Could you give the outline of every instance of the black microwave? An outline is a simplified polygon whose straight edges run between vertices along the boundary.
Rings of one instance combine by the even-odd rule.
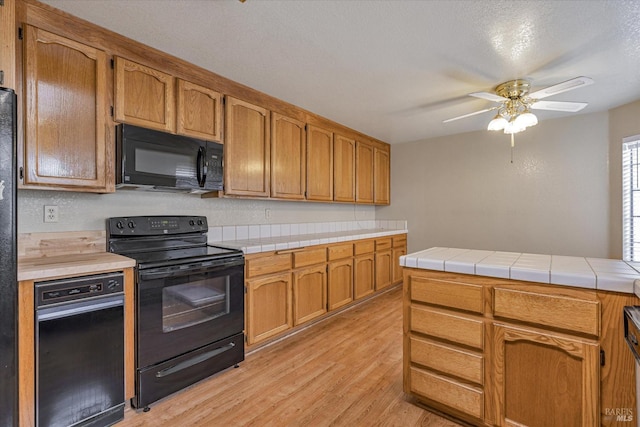
[[[223,189],[223,144],[143,128],[126,124],[119,124],[116,128],[116,189],[137,189],[141,190],[204,193]]]

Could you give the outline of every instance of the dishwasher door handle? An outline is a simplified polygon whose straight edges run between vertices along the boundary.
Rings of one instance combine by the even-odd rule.
[[[124,305],[124,295],[120,294],[120,295],[96,298],[95,300],[85,300],[78,302],[68,303],[58,306],[51,306],[38,309],[36,317],[38,322],[67,317],[71,316],[110,308]]]

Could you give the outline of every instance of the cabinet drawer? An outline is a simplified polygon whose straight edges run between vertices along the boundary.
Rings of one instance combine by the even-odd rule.
[[[254,258],[249,258],[245,260],[247,278],[279,272],[286,271],[291,269],[291,254],[287,253],[288,254],[273,254],[266,256],[262,256]]]
[[[410,340],[410,359],[412,363],[416,363],[435,370],[481,385],[483,384],[483,358],[481,355],[468,351],[440,344],[420,338],[412,337]]]
[[[349,243],[328,247],[328,257],[329,261],[331,261],[346,258],[353,256],[353,244]]]
[[[411,300],[427,303],[469,311],[477,313],[483,313],[483,286],[477,285],[436,280],[418,277],[411,277],[410,288],[411,296]]]
[[[441,403],[457,410],[478,418],[482,418],[484,405],[483,398],[483,391],[473,387],[459,383],[453,380],[447,378],[415,367],[410,367],[410,376],[411,392],[415,393],[431,400]]]
[[[394,236],[392,239],[393,248],[405,246],[407,242],[407,238],[406,233],[402,235]]]
[[[373,240],[369,240],[371,241],[358,242],[354,244],[354,255],[358,255],[375,252],[374,251],[375,247],[375,243]]]
[[[494,315],[515,320],[598,336],[600,332],[600,302],[563,296],[537,293],[514,289],[510,289],[495,287],[494,292]]]
[[[411,330],[453,342],[483,350],[484,338],[484,326],[482,321],[456,315],[419,307],[412,306],[410,320]]]
[[[293,252],[293,262],[294,268],[297,268],[317,264],[326,262],[326,247],[319,247],[312,249],[306,249],[301,251]]]
[[[392,245],[392,239],[390,238],[385,238],[383,239],[377,239],[375,242],[375,250],[378,251],[390,249]]]

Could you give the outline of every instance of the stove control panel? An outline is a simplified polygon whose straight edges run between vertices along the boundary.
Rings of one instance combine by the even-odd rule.
[[[180,234],[194,232],[208,232],[208,226],[206,217],[202,216],[135,216],[133,217],[116,217],[107,219],[107,232],[109,236],[150,236],[159,235]]]

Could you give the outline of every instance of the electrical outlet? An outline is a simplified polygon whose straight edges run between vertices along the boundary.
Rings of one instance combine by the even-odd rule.
[[[50,205],[45,205],[44,208],[44,221],[45,223],[52,222],[58,222],[59,217],[58,206]]]
[[[270,209],[265,209],[265,219],[270,219]]]

